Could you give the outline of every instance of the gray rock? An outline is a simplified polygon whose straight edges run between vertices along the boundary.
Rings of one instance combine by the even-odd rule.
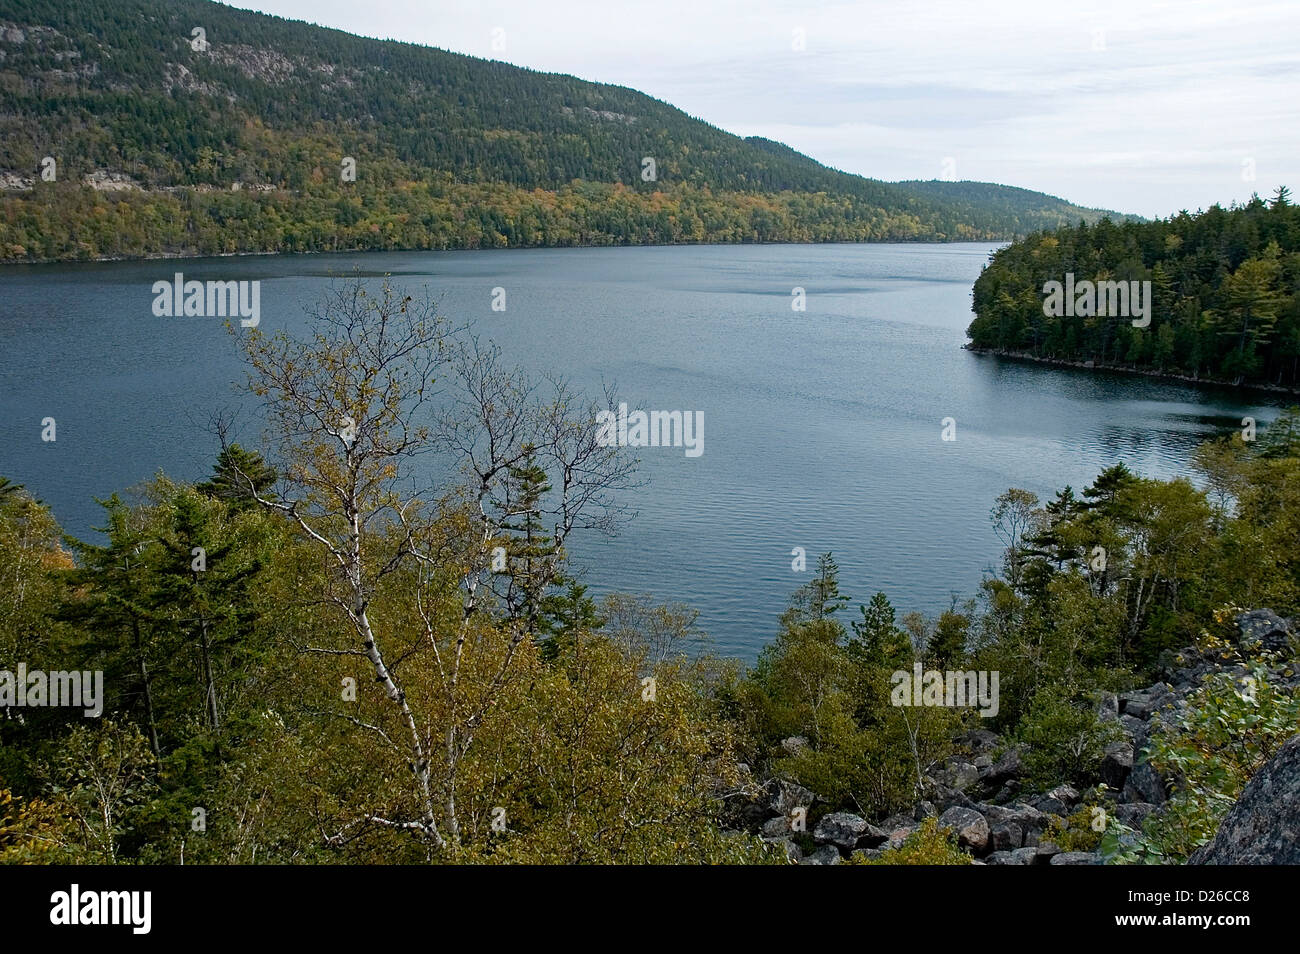
[[[988,754],[981,754],[973,759],[972,763],[981,776],[985,775],[992,767],[994,763],[993,757]]]
[[[997,785],[1013,778],[1019,778],[1023,772],[1023,764],[1019,747],[1012,747],[1001,756],[988,771],[984,780],[990,785]]]
[[[861,848],[875,849],[887,842],[889,838],[889,832],[868,823],[863,832],[859,837],[857,844]]]
[[[763,824],[761,830],[762,836],[767,839],[777,839],[789,837],[792,833],[789,817],[783,815],[772,818]]]
[[[1019,803],[1009,806],[982,804],[975,806],[976,810],[980,811],[992,825],[1007,823],[1018,824],[1022,829],[1041,828],[1046,824],[1046,819],[1042,812],[1031,806],[1023,803]]]
[[[1034,864],[1048,864],[1054,856],[1061,853],[1059,848],[1054,842],[1040,842],[1035,849]]]
[[[793,736],[782,740],[780,744],[783,750],[791,755],[796,755],[808,749],[810,745],[809,740],[803,736]]]
[[[1129,803],[1149,802],[1158,806],[1166,802],[1165,784],[1157,772],[1145,761],[1139,761],[1134,766],[1123,789],[1122,801]]]
[[[1270,610],[1262,609],[1240,614],[1235,621],[1239,633],[1238,644],[1247,649],[1289,653],[1290,649],[1289,641],[1292,631],[1290,624]]]
[[[997,793],[994,797],[995,801],[1002,803],[1006,803],[1012,800],[1019,794],[1020,788],[1019,782],[1013,779],[1007,782]]]
[[[1255,864],[1262,865],[1300,865],[1300,734],[1289,739],[1274,756],[1246,785],[1238,801],[1225,817],[1214,839],[1193,854],[1188,863],[1210,865]]]
[[[974,764],[967,762],[958,762],[951,767],[950,774],[950,787],[958,791],[963,791],[980,780],[980,772]]]
[[[1070,785],[1066,784],[1057,787],[1048,792],[1048,796],[1056,799],[1068,806],[1072,806],[1079,802],[1080,797],[1080,793]]]
[[[1096,713],[1101,721],[1112,721],[1119,718],[1119,705],[1118,696],[1114,693],[1102,691],[1098,696]]]
[[[899,813],[889,816],[880,823],[880,827],[889,832],[896,830],[903,827],[912,826],[914,821],[912,815],[909,811],[908,813]]]
[[[991,754],[999,742],[998,736],[990,730],[979,728],[975,728],[966,733],[965,739],[972,753],[977,754]]]
[[[1015,860],[1015,857],[1011,851],[1002,850],[992,852],[985,860],[988,865],[1009,865],[1021,863]]]
[[[842,860],[840,853],[833,845],[826,844],[819,847],[811,854],[805,857],[801,863],[807,865],[833,865],[840,864]]]
[[[1101,774],[1107,785],[1116,790],[1122,790],[1127,779],[1134,766],[1134,746],[1128,742],[1115,742],[1106,746],[1101,767]]]
[[[1044,796],[1035,801],[1034,806],[1043,813],[1063,817],[1069,815],[1069,806],[1058,799],[1050,796]]]
[[[1129,715],[1139,719],[1148,719],[1154,709],[1154,702],[1146,693],[1139,691],[1125,692],[1119,696],[1121,714]]]
[[[912,817],[914,821],[923,821],[924,819],[938,815],[938,811],[933,803],[927,800],[922,800],[915,806]]]
[[[867,859],[873,859],[878,858],[884,853],[882,849],[872,848],[861,848],[852,852],[851,857],[856,860]]]
[[[995,851],[1008,852],[1022,847],[1024,842],[1024,831],[1018,824],[1007,822],[991,827],[989,838],[989,846]]]
[[[1156,810],[1157,805],[1147,802],[1134,802],[1116,805],[1113,809],[1114,816],[1123,824],[1130,828],[1139,829],[1147,817]]]
[[[795,807],[801,807],[806,809],[812,805],[816,797],[813,792],[788,780],[776,779],[770,783],[771,796],[769,802],[769,809],[773,814],[788,815]]]
[[[1013,864],[1026,865],[1033,864],[1034,860],[1037,856],[1037,848],[1032,846],[1014,850],[1010,853],[1014,859]]]
[[[918,830],[919,826],[914,824],[899,827],[892,830],[889,835],[887,843],[887,848],[894,849],[901,847],[912,834]]]
[[[868,823],[862,818],[854,814],[843,812],[836,812],[825,816],[818,821],[813,832],[813,840],[820,844],[830,844],[845,851],[849,851],[856,847],[860,837],[868,830]]]
[[[975,803],[967,794],[950,789],[940,788],[933,793],[934,802],[939,814],[953,806],[963,807],[972,807]]]
[[[970,848],[977,853],[983,853],[989,842],[990,827],[985,817],[978,811],[970,808],[954,807],[945,812],[939,819],[940,826],[952,829],[957,835],[959,844]]]
[[[1056,854],[1051,857],[1049,864],[1054,865],[1095,865],[1100,863],[1100,858],[1096,853],[1075,851]]]
[[[1126,736],[1133,740],[1136,749],[1143,746],[1149,734],[1149,726],[1146,722],[1131,715],[1126,714],[1120,717],[1120,725]]]

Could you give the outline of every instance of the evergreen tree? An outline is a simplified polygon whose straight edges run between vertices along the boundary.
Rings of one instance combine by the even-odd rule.
[[[246,450],[234,442],[220,451],[211,479],[196,485],[196,491],[217,498],[236,510],[257,506],[254,493],[265,498],[273,497],[269,492],[277,479],[276,471],[266,464],[259,453]]]

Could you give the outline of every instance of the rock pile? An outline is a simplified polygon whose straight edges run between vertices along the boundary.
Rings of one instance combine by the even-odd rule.
[[[923,780],[924,798],[909,811],[873,824],[855,813],[835,812],[822,816],[809,830],[803,825],[818,800],[816,794],[785,779],[768,779],[759,798],[747,805],[748,823],[767,841],[781,846],[792,861],[804,864],[835,864],[853,856],[876,857],[889,848],[898,848],[930,816],[952,831],[976,863],[1006,865],[1098,865],[1102,859],[1094,852],[1063,851],[1049,839],[1053,819],[1061,821],[1081,809],[1082,793],[1065,783],[1041,794],[1024,791],[1024,751],[985,729],[974,729],[961,737],[958,754],[930,767]],[[1118,694],[1101,693],[1097,702],[1100,719],[1116,723],[1121,738],[1106,747],[1100,769],[1109,791],[1103,811],[1128,827],[1137,828],[1167,801],[1170,786],[1142,755],[1154,727],[1186,713],[1188,696],[1208,673],[1221,670],[1243,678],[1247,673],[1245,665],[1225,666],[1216,654],[1189,648],[1168,657],[1160,671],[1163,679],[1145,688]],[[1251,783],[1214,842],[1201,850],[1193,861],[1230,864],[1290,854],[1292,863],[1300,862],[1300,741],[1298,737]],[[1265,609],[1237,616],[1238,642],[1243,647],[1286,652],[1294,625]],[[1277,824],[1271,824],[1278,798],[1289,798],[1289,814]],[[806,739],[792,737],[782,744],[791,753],[808,744]],[[1300,674],[1288,680],[1300,688]]]

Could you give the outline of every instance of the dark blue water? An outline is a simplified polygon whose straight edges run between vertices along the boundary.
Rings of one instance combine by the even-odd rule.
[[[750,657],[770,638],[789,593],[809,578],[817,553],[834,550],[845,590],[861,601],[882,588],[901,610],[939,611],[954,593],[970,595],[999,553],[987,516],[997,494],[1014,485],[1046,496],[1067,482],[1080,489],[1102,468],[1121,460],[1150,477],[1183,474],[1196,443],[1250,415],[1267,422],[1277,413],[1254,398],[1123,376],[1015,364],[963,352],[972,284],[993,247],[961,244],[623,248],[351,255],[7,268],[0,272],[0,471],[49,502],[69,533],[88,536],[101,515],[93,501],[162,471],[192,480],[208,473],[218,444],[206,426],[213,411],[248,405],[233,386],[243,369],[220,318],[154,318],[151,285],[182,270],[188,280],[261,280],[262,331],[300,331],[327,281],[356,267],[441,296],[444,313],[500,343],[510,358],[538,371],[559,371],[589,390],[611,380],[632,408],[703,411],[704,454],[692,460],[675,448],[645,448],[641,473],[649,483],[626,500],[639,514],[613,539],[575,540],[574,552],[594,589],[644,592],[695,606],[718,651]],[[809,573],[791,571],[791,549],[807,549]],[[47,415],[57,420],[57,442],[41,442],[41,421]],[[791,289],[806,289],[807,312],[791,311]],[[508,292],[505,313],[491,311],[492,288]],[[941,420],[956,419],[957,441],[941,441]]]

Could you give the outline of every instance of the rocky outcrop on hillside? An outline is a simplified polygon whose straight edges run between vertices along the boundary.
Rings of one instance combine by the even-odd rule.
[[[1192,855],[1189,864],[1222,865],[1252,864],[1275,865],[1300,865],[1300,735],[1296,735],[1287,742],[1247,785],[1238,801],[1225,818],[1215,838]]]
[[[818,795],[787,780],[771,777],[740,811],[746,826],[802,864],[836,864],[853,856],[872,858],[901,845],[931,816],[953,833],[975,863],[1003,865],[1100,865],[1098,853],[1064,850],[1050,839],[1082,807],[1083,795],[1068,783],[1032,793],[1025,782],[1024,751],[987,729],[970,730],[959,741],[959,753],[929,767],[924,777],[924,797],[910,810],[873,823],[859,815],[841,811],[817,816]],[[1117,694],[1100,693],[1097,703],[1100,720],[1116,723],[1118,739],[1106,747],[1100,773],[1108,788],[1102,808],[1106,815],[1135,830],[1151,815],[1162,810],[1171,786],[1146,760],[1144,751],[1155,727],[1186,714],[1188,695],[1212,672],[1226,672],[1242,679],[1249,673],[1243,664],[1226,665],[1217,653],[1189,648],[1168,656],[1159,673],[1164,678],[1144,688]],[[1201,863],[1300,863],[1300,737],[1296,738],[1250,784],[1213,843],[1199,852]],[[1237,616],[1237,641],[1241,648],[1285,653],[1298,627],[1265,609]],[[793,737],[782,744],[787,751],[798,751],[808,740]],[[1300,688],[1300,674],[1279,675],[1280,681]],[[1282,799],[1289,799],[1287,811],[1277,811]]]

